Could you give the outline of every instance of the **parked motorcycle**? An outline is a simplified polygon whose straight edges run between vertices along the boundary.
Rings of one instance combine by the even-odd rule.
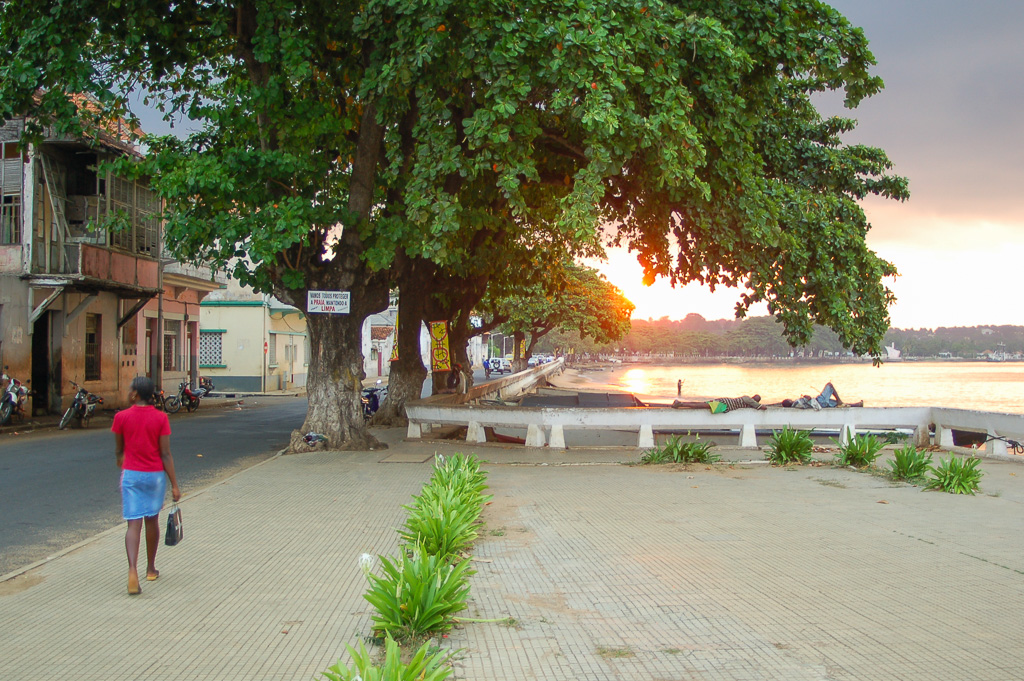
[[[205,377],[200,377],[199,382],[199,386],[196,390],[192,390],[190,385],[186,380],[180,383],[178,393],[167,397],[164,402],[164,408],[167,413],[177,413],[184,404],[187,411],[191,412],[198,409],[202,398],[207,396],[214,390],[213,380]]]
[[[85,427],[93,414],[97,405],[103,403],[103,398],[95,394],[91,393],[85,388],[73,381],[68,381],[78,390],[71,404],[61,419],[59,425],[59,429],[64,430],[71,421],[72,417],[78,419],[80,426]]]
[[[160,410],[164,410],[167,398],[164,390],[160,389],[154,392],[153,399],[153,406]]]
[[[375,386],[363,388],[361,396],[363,408],[363,412],[364,420],[368,421],[379,408],[388,395],[388,391],[386,386],[382,386],[382,381],[378,379]]]
[[[5,372],[8,368],[6,365],[1,376],[2,380],[7,382],[7,385],[0,400],[0,425],[6,424],[14,413],[24,417],[24,406],[29,394],[27,387],[20,381],[10,376]]]

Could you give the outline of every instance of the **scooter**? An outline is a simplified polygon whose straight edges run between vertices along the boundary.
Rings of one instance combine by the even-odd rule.
[[[71,404],[61,419],[59,425],[59,429],[64,430],[71,421],[72,417],[78,419],[80,426],[85,427],[93,414],[97,405],[103,403],[103,398],[95,394],[91,393],[85,388],[73,381],[68,381],[78,390]]]
[[[7,386],[0,398],[0,425],[6,424],[14,413],[24,418],[24,406],[28,396],[29,392],[26,386],[20,381],[10,376],[5,371],[9,368],[5,366],[4,371],[0,377],[3,381],[7,381]]]
[[[381,385],[382,381],[378,379],[375,386],[363,388],[361,396],[364,420],[368,421],[379,408],[381,404],[387,398],[388,392],[387,387]]]
[[[187,381],[181,382],[179,386],[179,392],[175,395],[167,397],[164,402],[164,408],[167,413],[177,413],[183,404],[188,412],[191,412],[198,409],[202,398],[209,395],[213,391],[214,387],[211,379],[204,377],[200,377],[199,382],[199,387],[193,391]]]

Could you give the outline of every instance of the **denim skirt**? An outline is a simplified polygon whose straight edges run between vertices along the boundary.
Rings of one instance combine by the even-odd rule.
[[[166,475],[164,471],[154,472],[146,472],[130,470],[122,470],[120,483],[123,505],[123,516],[125,520],[139,519],[158,515],[163,505],[166,491]]]

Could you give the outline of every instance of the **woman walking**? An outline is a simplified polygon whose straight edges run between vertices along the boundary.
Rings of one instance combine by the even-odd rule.
[[[155,558],[160,538],[159,514],[164,502],[167,480],[170,480],[173,501],[177,502],[181,496],[177,481],[169,443],[170,427],[167,415],[152,405],[155,389],[152,380],[146,377],[136,377],[131,383],[129,397],[132,406],[115,414],[112,429],[116,442],[116,461],[121,470],[121,488],[123,507],[123,516],[127,522],[125,544],[129,566],[128,593],[133,596],[141,593],[137,564],[143,524],[146,530],[147,560],[146,581],[154,581],[160,576],[155,567]]]

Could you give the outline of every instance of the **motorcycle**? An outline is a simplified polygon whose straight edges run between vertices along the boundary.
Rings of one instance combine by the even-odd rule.
[[[159,389],[154,392],[153,401],[153,406],[159,410],[164,410],[167,398],[164,389]]]
[[[207,396],[214,390],[213,380],[205,377],[200,377],[199,382],[199,387],[193,391],[187,381],[182,381],[179,386],[179,390],[176,395],[172,395],[166,398],[163,405],[166,412],[171,413],[177,413],[183,404],[188,412],[191,412],[198,409],[202,398]]]
[[[3,381],[7,381],[7,386],[0,398],[0,425],[6,424],[14,413],[24,418],[24,406],[29,394],[27,387],[20,381],[8,375],[5,370],[9,367],[5,366],[4,371],[0,377]]]
[[[95,394],[91,393],[85,388],[73,381],[68,381],[78,390],[71,404],[61,419],[59,425],[60,430],[65,429],[70,422],[72,418],[77,418],[81,427],[88,426],[88,421],[94,413],[97,405],[103,403],[103,398]]]
[[[378,379],[375,386],[363,388],[361,396],[364,420],[368,421],[379,408],[381,404],[387,398],[388,392],[387,387],[381,385],[382,381]]]

